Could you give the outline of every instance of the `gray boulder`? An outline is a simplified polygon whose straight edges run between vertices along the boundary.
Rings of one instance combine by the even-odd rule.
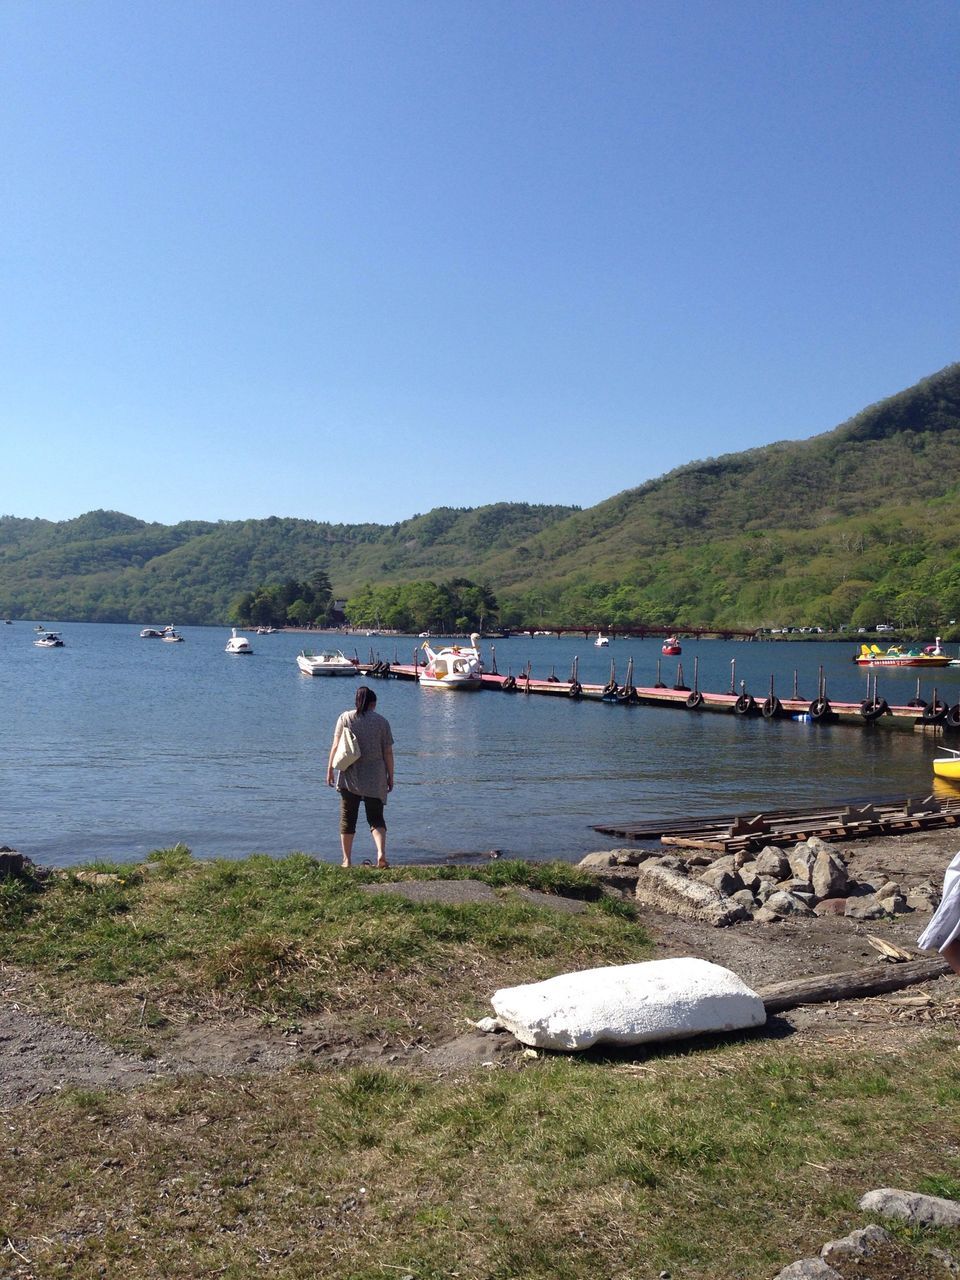
[[[613,861],[614,851],[599,851],[586,854],[577,864],[578,867],[586,869],[608,868],[613,865]]]
[[[888,914],[883,905],[871,894],[863,896],[848,898],[844,914],[848,918],[863,920],[871,920],[883,918]]]
[[[741,864],[738,870],[742,881],[745,887],[753,889],[760,879],[755,860],[748,860]]]
[[[639,867],[635,895],[640,904],[656,908],[684,918],[699,920],[717,927],[729,925],[748,918],[749,914],[743,907],[727,898],[711,886],[680,874],[670,867],[655,863],[647,863]]]
[[[790,875],[790,865],[788,859],[783,850],[774,846],[766,846],[756,857],[755,862],[758,875],[778,882]]]
[[[747,911],[752,912],[758,904],[749,888],[745,888],[735,892],[731,896],[731,900],[741,906]]]
[[[765,910],[774,912],[781,917],[798,916],[809,916],[813,914],[811,907],[795,894],[779,890],[768,897],[764,903]]]
[[[941,898],[941,891],[928,883],[923,883],[909,890],[906,896],[907,905],[916,910],[933,910],[938,906]]]
[[[903,914],[910,910],[907,903],[907,899],[900,893],[894,893],[889,895],[885,894],[876,896],[879,903],[883,908],[885,912],[891,915]]]
[[[817,853],[811,872],[811,885],[818,899],[846,896],[849,885],[849,878],[846,865],[837,855],[827,850]]]
[[[795,846],[787,855],[791,874],[795,878],[810,884],[812,870],[818,855],[818,851],[810,847],[809,842],[805,841]]]
[[[784,1268],[776,1274],[775,1280],[843,1280],[839,1273],[821,1258],[811,1258],[797,1261]]]
[[[869,1192],[862,1197],[859,1203],[861,1210],[883,1217],[903,1221],[913,1225],[924,1225],[960,1228],[960,1202],[944,1198],[890,1188],[884,1188]]]
[[[761,878],[754,891],[755,895],[759,901],[764,902],[775,892],[779,889],[777,885],[772,879]]]
[[[840,1263],[847,1259],[868,1256],[877,1248],[890,1244],[892,1239],[888,1232],[876,1224],[872,1224],[866,1227],[854,1230],[845,1237],[826,1243],[821,1250],[821,1258],[829,1264]]]
[[[731,896],[745,887],[740,875],[735,870],[718,867],[715,863],[702,872],[698,877],[699,882],[710,886],[727,896]]]

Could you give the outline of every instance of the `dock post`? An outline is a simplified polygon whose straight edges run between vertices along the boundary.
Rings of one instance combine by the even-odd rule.
[[[735,676],[736,660],[734,657],[730,662],[731,668],[730,689],[729,691],[731,695],[734,695],[736,691],[736,680]]]

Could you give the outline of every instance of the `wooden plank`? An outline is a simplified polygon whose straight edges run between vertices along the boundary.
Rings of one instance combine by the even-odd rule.
[[[794,980],[760,988],[756,993],[761,997],[768,1015],[806,1004],[812,1004],[867,997],[901,989],[907,986],[935,979],[951,972],[951,966],[939,956],[904,963],[881,966],[876,965],[856,970]]]

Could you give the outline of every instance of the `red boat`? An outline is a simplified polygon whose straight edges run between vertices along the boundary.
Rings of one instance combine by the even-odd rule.
[[[662,654],[665,656],[679,656],[682,652],[680,644],[676,636],[671,636],[666,638],[662,646]]]

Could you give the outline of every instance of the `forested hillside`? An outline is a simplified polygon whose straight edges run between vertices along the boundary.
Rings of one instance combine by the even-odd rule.
[[[465,573],[489,555],[519,544],[575,509],[568,507],[503,503],[477,509],[439,508],[391,526],[330,524],[290,518],[211,523],[191,522],[170,526],[146,523],[121,513],[97,511],[63,523],[0,516],[0,612],[4,616],[141,622],[175,620],[178,624],[225,622],[235,600],[265,583],[309,579],[322,570],[328,575],[335,596],[346,596],[366,582],[431,576],[440,565],[445,579]]]
[[[0,610],[5,616],[131,621],[224,622],[237,598],[266,584],[327,574],[335,596],[374,601],[368,588],[406,582],[470,579],[498,598],[503,622],[628,622],[748,625],[866,623],[887,619],[925,628],[960,613],[960,367],[956,364],[864,412],[827,434],[690,464],[587,509],[502,503],[473,510],[441,508],[394,525],[337,525],[287,518],[162,526],[112,512],[94,512],[63,523],[0,517]]]

